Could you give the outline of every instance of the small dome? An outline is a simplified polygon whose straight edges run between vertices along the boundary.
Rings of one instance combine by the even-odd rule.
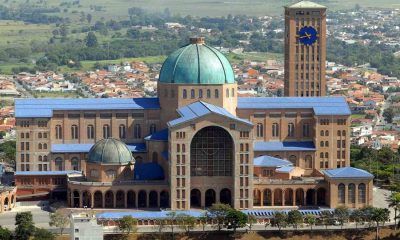
[[[99,141],[90,149],[87,162],[90,163],[108,164],[121,165],[127,164],[133,160],[134,160],[131,152],[126,145],[127,144],[115,139],[109,138],[107,139],[103,139]]]
[[[160,72],[159,81],[163,83],[190,84],[218,84],[235,83],[234,74],[232,67],[226,57],[220,52],[204,43],[204,38],[191,38],[191,43],[173,52],[165,61]]]

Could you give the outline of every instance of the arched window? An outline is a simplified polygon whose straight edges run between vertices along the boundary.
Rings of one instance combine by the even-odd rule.
[[[215,95],[214,93],[215,97],[215,98],[219,98],[219,93],[218,89],[215,89]]]
[[[362,183],[358,185],[358,202],[361,203],[366,203],[366,185],[363,183]]]
[[[329,153],[327,151],[325,154],[325,158],[329,158]]]
[[[344,129],[342,132],[342,136],[345,137],[346,137],[346,131]]]
[[[150,127],[150,134],[152,134],[156,132],[156,124],[151,124]]]
[[[92,125],[88,125],[87,128],[87,138],[90,139],[94,139],[94,126]]]
[[[325,141],[325,147],[329,147],[329,142],[327,141]]]
[[[355,203],[355,185],[352,183],[348,185],[348,199],[349,203]]]
[[[338,187],[338,203],[343,204],[345,203],[345,185],[343,184],[339,184]]]
[[[320,136],[324,136],[324,131],[322,129],[320,132]]]
[[[255,130],[257,130],[256,135],[257,133],[257,137],[263,137],[264,135],[264,127],[262,123],[258,123],[257,125],[257,129]]]
[[[295,155],[291,155],[289,158],[289,160],[292,164],[293,163],[294,166],[297,166],[297,157]]]
[[[187,90],[185,89],[183,89],[183,98],[186,99],[187,97]]]
[[[226,92],[226,96],[228,99],[229,95],[229,89],[227,87]]]
[[[177,152],[179,153],[181,151],[180,146],[180,144],[177,144]]]
[[[310,125],[308,124],[303,124],[303,137],[309,137],[310,135]]]
[[[106,175],[109,179],[110,178],[114,179],[116,176],[116,171],[111,169],[106,171]]]
[[[154,163],[158,163],[158,153],[157,152],[153,152],[152,157],[152,162]]]
[[[39,161],[43,161],[43,157],[41,156],[39,156],[38,159]]]
[[[203,98],[203,90],[201,89],[199,89],[198,95],[199,93],[199,98]]]
[[[186,144],[182,144],[182,152],[185,153],[186,152],[185,145]]]
[[[278,137],[279,135],[279,124],[277,123],[273,123],[272,126],[272,137]]]
[[[191,89],[191,99],[194,99],[195,97],[195,90],[193,89]]]
[[[20,136],[22,138],[24,138],[25,134],[23,133],[21,133]]]
[[[29,138],[30,137],[29,133],[25,133],[25,138]]]
[[[121,124],[119,127],[119,138],[121,139],[125,139],[126,137],[126,129],[125,125]]]
[[[58,171],[63,171],[63,162],[62,158],[59,157],[55,159],[55,170]]]
[[[231,91],[231,96],[234,97],[235,95],[235,89],[233,87]]]
[[[325,132],[325,136],[329,136],[329,131],[327,129]]]
[[[305,158],[305,168],[310,169],[312,168],[312,157],[310,155],[306,155]]]
[[[341,131],[339,129],[337,132],[337,136],[341,136]]]
[[[74,139],[78,139],[79,137],[79,133],[78,126],[76,125],[72,125],[71,128],[71,138]]]
[[[288,126],[288,137],[293,137],[295,136],[295,132],[294,125],[293,123],[289,123]]]
[[[91,169],[90,172],[90,176],[93,177],[98,177],[99,175],[99,174],[98,170],[94,169]]]
[[[320,154],[320,158],[323,159],[324,157],[324,153],[322,151]]]
[[[42,133],[39,132],[38,134],[38,138],[42,138]]]
[[[324,141],[320,141],[320,147],[324,147]]]
[[[106,125],[103,125],[103,138],[106,139],[111,137],[110,126],[108,124],[104,124]]]
[[[206,93],[207,91],[207,98],[211,98],[211,90],[209,89],[207,89]]]
[[[75,157],[74,156],[71,160],[71,166],[72,170],[79,171],[80,169],[79,159]]]
[[[42,144],[40,142],[38,145],[38,149],[42,150],[40,149],[42,149]]]
[[[61,125],[56,125],[55,128],[56,139],[62,139],[62,129]]]
[[[47,162],[48,158],[47,160],[47,156],[43,156],[43,161],[46,162]]]
[[[47,143],[44,143],[43,145],[43,149],[47,149]]]
[[[139,124],[135,124],[134,127],[134,138],[136,139],[140,139],[141,137],[141,125]]]

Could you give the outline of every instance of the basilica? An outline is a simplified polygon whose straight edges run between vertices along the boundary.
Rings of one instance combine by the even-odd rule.
[[[44,198],[67,199],[70,207],[106,208],[139,208],[146,209],[169,208],[174,210],[185,209],[206,208],[217,202],[229,204],[237,209],[271,208],[286,206],[311,207],[323,206],[333,208],[339,206],[357,208],[372,204],[372,185],[373,175],[363,170],[350,167],[350,110],[344,98],[323,96],[266,98],[262,97],[239,97],[233,70],[227,58],[215,48],[208,46],[203,38],[191,38],[188,44],[172,53],[163,63],[158,82],[158,98],[116,99],[16,99],[15,103],[17,123],[17,163],[16,182],[18,199],[39,199]]]

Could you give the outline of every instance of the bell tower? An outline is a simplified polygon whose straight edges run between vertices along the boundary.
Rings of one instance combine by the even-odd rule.
[[[285,7],[285,60],[284,64],[285,72],[284,79],[285,83],[284,88],[284,96],[310,97],[315,96],[326,96],[326,90],[325,68],[326,54],[326,7],[319,4],[308,1],[302,1]]]

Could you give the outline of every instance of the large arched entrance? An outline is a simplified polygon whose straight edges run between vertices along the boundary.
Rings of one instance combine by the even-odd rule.
[[[214,190],[212,189],[208,189],[205,193],[205,207],[209,207],[213,205],[215,202],[216,204],[216,194]]]
[[[107,191],[105,194],[105,208],[113,208],[114,206],[114,193],[111,191]]]
[[[258,189],[254,189],[253,194],[253,206],[261,206],[261,191]]]
[[[317,204],[318,206],[325,205],[326,205],[326,192],[325,188],[319,188],[317,191]]]
[[[288,206],[292,206],[293,204],[293,190],[291,189],[286,189],[285,192],[285,205]]]
[[[4,209],[9,210],[7,209],[11,209],[11,206],[9,206],[9,201],[8,197],[5,197],[4,202]]]
[[[142,190],[140,192],[139,190],[138,197],[138,207],[143,208],[147,207],[147,198],[146,191]]]
[[[149,194],[149,207],[154,208],[158,207],[158,193],[155,191],[151,191]]]
[[[220,203],[231,205],[231,191],[229,189],[225,188],[221,190],[220,195]]]
[[[263,200],[263,206],[271,206],[272,204],[272,193],[270,189],[265,189],[263,193],[264,193]]]
[[[98,191],[96,191],[94,195],[94,207],[97,208],[103,208],[103,197],[102,192]]]
[[[234,149],[234,144],[232,138],[228,132],[222,128],[213,126],[206,127],[197,132],[193,138],[190,146],[191,150],[190,152],[191,176],[232,176]]]
[[[308,189],[306,193],[306,204],[309,205],[315,205],[315,190],[313,189]]]
[[[191,203],[191,208],[200,208],[201,206],[201,194],[200,190],[196,189],[192,189],[191,191],[191,195],[190,199]]]
[[[295,197],[296,201],[296,205],[299,206],[304,206],[304,190],[302,189],[296,189],[296,193],[295,191],[296,196]]]
[[[86,191],[85,190],[82,194],[82,199],[83,207],[92,207],[91,204],[91,196],[90,192]]]
[[[118,192],[117,190],[116,197],[116,207],[119,208],[125,208],[125,195],[124,191],[120,190]]]
[[[283,198],[282,200],[283,193],[281,189],[276,189],[274,192],[274,206],[282,206],[283,204]]]
[[[160,206],[161,208],[165,208],[169,207],[169,193],[166,191],[162,191],[160,194]]]
[[[135,208],[136,206],[136,196],[134,191],[131,190],[127,192],[127,207],[130,208]]]
[[[73,207],[81,207],[79,206],[80,202],[80,195],[78,191],[73,191]]]

